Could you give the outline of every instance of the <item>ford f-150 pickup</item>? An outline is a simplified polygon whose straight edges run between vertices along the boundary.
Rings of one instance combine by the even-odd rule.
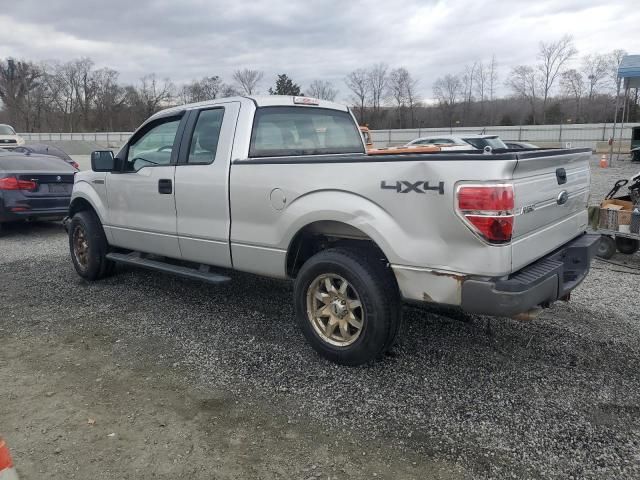
[[[378,358],[394,344],[402,320],[402,301],[452,305],[471,313],[499,316],[518,316],[565,298],[585,278],[597,246],[597,236],[585,234],[590,177],[588,149],[493,150],[367,156],[357,123],[347,107],[330,102],[302,97],[265,96],[228,98],[170,108],[151,116],[116,155],[109,151],[92,152],[92,171],[76,173],[68,224],[71,258],[79,276],[95,281],[112,273],[115,263],[144,267],[213,283],[228,281],[228,269],[295,280],[294,297],[297,323],[312,347],[327,359],[354,366]]]

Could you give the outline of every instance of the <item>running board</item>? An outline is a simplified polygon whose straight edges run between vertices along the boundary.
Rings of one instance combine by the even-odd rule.
[[[142,257],[138,252],[128,254],[114,253],[107,253],[106,258],[114,262],[133,266],[145,268],[161,272],[215,284],[230,281],[230,277],[218,274],[210,271],[210,267],[203,265],[198,270],[191,268],[171,264],[160,261]]]

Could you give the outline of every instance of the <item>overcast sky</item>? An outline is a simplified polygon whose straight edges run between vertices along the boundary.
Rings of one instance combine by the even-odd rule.
[[[304,88],[315,78],[330,80],[340,91],[339,100],[348,96],[342,78],[351,70],[378,62],[387,62],[391,67],[406,66],[418,80],[423,98],[431,97],[433,80],[446,73],[458,73],[469,61],[490,59],[494,53],[501,67],[501,85],[510,66],[535,62],[539,41],[554,40],[567,33],[573,35],[580,55],[622,48],[631,53],[640,53],[640,5],[637,0],[540,0],[518,1],[486,0],[401,0],[391,1],[309,0],[305,1],[279,0],[249,2],[220,0],[1,0],[8,8],[0,9],[0,57],[18,57],[36,61],[53,60],[65,61],[82,56],[92,57],[98,67],[108,66],[120,71],[122,82],[133,82],[150,72],[179,83],[204,76],[219,75],[230,82],[233,70],[243,67],[264,70],[265,76],[260,88],[263,93],[273,83],[277,73],[286,73]]]

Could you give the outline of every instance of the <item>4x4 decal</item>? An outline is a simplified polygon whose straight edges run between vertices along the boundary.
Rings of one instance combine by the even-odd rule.
[[[386,181],[381,181],[381,189],[393,190],[397,193],[407,193],[414,192],[423,194],[429,191],[437,191],[439,194],[444,195],[444,182],[439,182],[437,186],[430,186],[429,181],[419,181],[415,182],[403,180],[388,184]]]

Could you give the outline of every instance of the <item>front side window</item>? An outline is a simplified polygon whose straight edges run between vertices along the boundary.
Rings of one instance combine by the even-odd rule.
[[[189,164],[211,164],[215,159],[223,118],[224,114],[224,108],[216,108],[218,109],[206,110],[199,112],[198,119],[191,138],[188,161]]]
[[[153,166],[163,166],[171,164],[171,155],[176,142],[176,135],[181,118],[171,118],[154,125],[130,144],[127,157],[126,170],[131,171],[137,171],[144,167]]]
[[[355,153],[364,153],[362,138],[359,130],[349,113],[336,110],[307,107],[262,107],[256,111],[249,155],[254,157],[286,156]]]

